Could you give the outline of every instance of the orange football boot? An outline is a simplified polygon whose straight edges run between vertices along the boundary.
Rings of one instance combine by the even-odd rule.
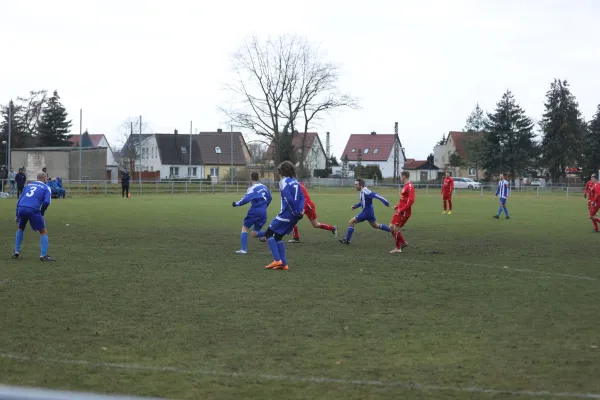
[[[265,267],[265,269],[277,269],[278,267],[282,267],[282,262],[280,261],[273,261],[273,262]]]

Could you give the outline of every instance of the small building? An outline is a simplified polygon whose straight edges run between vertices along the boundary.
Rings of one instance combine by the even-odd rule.
[[[382,173],[383,178],[394,178],[395,163],[397,162],[399,174],[403,171],[406,158],[404,149],[397,134],[378,134],[374,131],[369,134],[351,134],[340,160],[342,164],[347,156],[349,168],[352,170],[359,160],[363,166],[378,166]]]
[[[432,163],[427,160],[423,160],[407,159],[404,166],[404,171],[408,171],[410,174],[410,180],[414,183],[436,181],[440,180],[442,173],[439,168]]]
[[[117,183],[119,178],[118,163],[115,154],[106,137],[104,134],[90,134],[86,131],[81,136],[81,144],[83,148],[106,148],[106,156],[107,154],[106,162],[107,174],[110,174],[108,179],[113,183]],[[68,139],[73,145],[73,147],[79,147],[80,135],[71,135]]]
[[[303,163],[306,175],[310,177],[314,176],[315,169],[326,169],[327,163],[327,156],[319,136],[317,132],[310,132],[304,133],[294,132],[292,139],[292,145],[295,151],[296,163],[296,167],[300,167],[300,161],[303,157]],[[266,164],[271,167],[272,171],[268,174],[270,179],[274,172],[274,163],[276,144],[272,141],[269,146],[265,155]]]
[[[483,179],[485,175],[485,171],[468,162],[469,158],[469,142],[481,138],[483,134],[482,132],[472,132],[450,131],[444,143],[434,147],[434,164],[441,168],[451,170],[452,176],[459,177],[469,177],[475,180],[479,179]],[[465,165],[457,166],[451,165],[451,158],[452,154],[458,155]]]
[[[60,177],[64,180],[69,180],[74,181],[79,180],[80,175],[79,162],[79,155],[81,150],[81,176],[82,180],[102,181],[111,180],[110,174],[107,170],[106,166],[107,148],[96,148],[84,147],[80,149],[72,147],[37,147],[35,148],[20,148],[11,150],[11,162],[15,169],[24,168],[25,173],[30,180],[34,178],[43,168],[47,169],[49,177],[54,178]]]

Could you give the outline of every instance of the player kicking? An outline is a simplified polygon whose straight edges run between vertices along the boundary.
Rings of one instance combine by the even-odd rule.
[[[401,175],[404,186],[401,192],[401,196],[398,204],[394,208],[396,211],[390,223],[390,228],[395,240],[395,248],[389,252],[392,254],[397,253],[401,253],[403,248],[404,248],[408,245],[401,232],[401,229],[411,217],[411,212],[412,206],[415,200],[415,191],[414,186],[409,179],[410,173],[404,170]]]
[[[596,215],[600,209],[600,184],[597,180],[595,175],[592,175],[591,180],[592,184],[590,188],[587,193],[588,194],[589,218],[592,222],[594,226],[594,232],[599,232],[599,225],[600,219]],[[586,187],[587,190],[587,184]]]
[[[593,196],[591,195],[591,191],[597,181],[597,177],[596,174],[592,174],[590,179],[586,184],[584,191],[584,198],[587,198],[588,202],[587,201],[588,211],[591,207],[591,205]]]
[[[510,218],[506,204],[507,199],[509,190],[509,183],[507,180],[507,174],[502,174],[501,177],[502,178],[499,182],[495,196],[496,197],[500,196],[500,204],[497,215],[495,215],[492,217],[498,220],[503,210],[504,211],[506,219],[510,219]]]
[[[442,214],[452,214],[452,195],[454,191],[454,179],[450,176],[450,172],[446,170],[441,191],[443,203],[443,210]]]
[[[255,235],[259,237],[266,237],[270,249],[273,256],[273,262],[266,266],[265,269],[282,270],[288,270],[289,268],[286,256],[285,245],[283,241],[283,237],[291,232],[293,228],[304,215],[305,199],[299,184],[296,178],[295,166],[289,161],[283,161],[278,168],[278,172],[281,177],[279,184],[281,196],[281,209],[279,213],[271,222],[266,232],[257,232]]]
[[[267,209],[272,200],[272,197],[267,187],[263,184],[259,182],[259,177],[257,172],[252,172],[250,176],[252,184],[242,199],[232,203],[232,207],[238,207],[250,202],[251,205],[246,216],[243,221],[242,230],[240,238],[241,244],[241,249],[236,251],[237,254],[247,254],[248,236],[248,230],[253,227],[254,232],[260,231],[267,221]]]
[[[44,216],[45,212],[51,203],[51,190],[46,184],[48,176],[44,171],[37,174],[37,181],[29,183],[23,190],[23,192],[17,203],[16,212],[16,218],[18,226],[15,243],[15,250],[12,256],[13,259],[19,258],[21,246],[24,236],[24,231],[28,223],[34,231],[39,231],[40,235],[40,245],[41,249],[40,258],[41,261],[55,261],[55,259],[47,254],[49,244]]]
[[[378,198],[387,208],[391,204],[383,197],[367,188],[363,179],[356,179],[354,183],[355,189],[360,192],[359,199],[360,197],[360,202],[352,206],[352,210],[361,207],[362,211],[350,220],[348,229],[345,238],[341,239],[339,243],[350,244],[351,238],[354,231],[355,224],[368,221],[373,228],[388,232],[391,232],[389,226],[382,224],[377,224],[374,212],[373,199]]]
[[[331,231],[335,238],[337,236],[337,227],[329,225],[324,223],[320,223],[317,219],[316,208],[309,195],[303,183],[301,181],[300,186],[305,200],[304,213],[311,223],[313,228]],[[299,233],[297,225],[293,229],[293,239],[289,240],[288,243],[300,243],[300,238]]]

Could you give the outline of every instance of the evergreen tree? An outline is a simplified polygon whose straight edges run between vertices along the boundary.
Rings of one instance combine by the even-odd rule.
[[[354,173],[355,179],[361,178],[363,173],[362,158],[362,150],[358,148],[357,153],[357,161],[356,165],[354,169]]]
[[[482,132],[485,128],[486,119],[484,111],[481,108],[478,103],[477,103],[475,108],[467,118],[465,127],[462,129],[466,132]]]
[[[595,115],[589,123],[585,136],[585,144],[583,152],[584,154],[584,161],[582,165],[584,173],[597,172],[600,167],[600,105],[598,105]]]
[[[481,154],[481,165],[489,175],[508,171],[513,179],[522,174],[530,172],[534,167],[538,149],[534,139],[535,137],[533,130],[534,124],[530,118],[525,115],[525,111],[517,104],[512,93],[508,90],[497,104],[494,114],[489,113],[484,126],[485,131]]]
[[[427,156],[427,161],[431,163],[432,164],[434,164],[434,155],[435,154],[431,153]]]
[[[445,145],[446,141],[445,133],[444,135],[443,133],[441,140],[436,143],[436,146],[441,146]]]
[[[585,124],[581,116],[575,96],[571,93],[568,82],[555,79],[546,95],[545,112],[540,123],[543,135],[541,146],[543,163],[548,169],[552,178],[556,180],[565,175],[567,167],[573,167],[581,164],[583,160],[583,152]]]
[[[68,136],[72,124],[72,120],[67,120],[68,115],[65,108],[61,103],[57,91],[54,91],[53,96],[49,98],[46,106],[44,107],[39,127],[39,146],[70,146]]]

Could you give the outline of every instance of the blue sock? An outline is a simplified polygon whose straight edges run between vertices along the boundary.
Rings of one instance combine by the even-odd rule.
[[[41,235],[40,240],[41,252],[40,256],[42,257],[47,255],[49,244],[48,236],[46,235]]]
[[[507,217],[509,217],[508,209],[505,207],[503,209],[506,216]]]
[[[384,224],[380,224],[379,227],[379,229],[387,232],[391,232],[390,228],[386,225]]]
[[[498,210],[497,216],[500,216],[503,210],[503,208],[501,205]]]
[[[241,235],[241,249],[243,250],[247,250],[248,238],[248,232],[242,232]]]
[[[350,242],[352,235],[354,231],[354,227],[353,226],[349,226],[347,232],[345,240],[349,242]]]
[[[277,244],[274,237],[270,237],[267,241],[268,244],[270,249],[273,256],[274,261],[281,261]]]
[[[266,232],[264,231],[256,231],[258,239],[259,238],[260,238],[264,237]]]
[[[21,246],[24,236],[24,231],[19,229],[18,231],[17,229],[15,244],[15,252],[20,253],[20,250]]]
[[[288,264],[287,263],[285,245],[283,241],[278,241],[277,244],[278,251],[281,258],[282,263],[284,266]]]

